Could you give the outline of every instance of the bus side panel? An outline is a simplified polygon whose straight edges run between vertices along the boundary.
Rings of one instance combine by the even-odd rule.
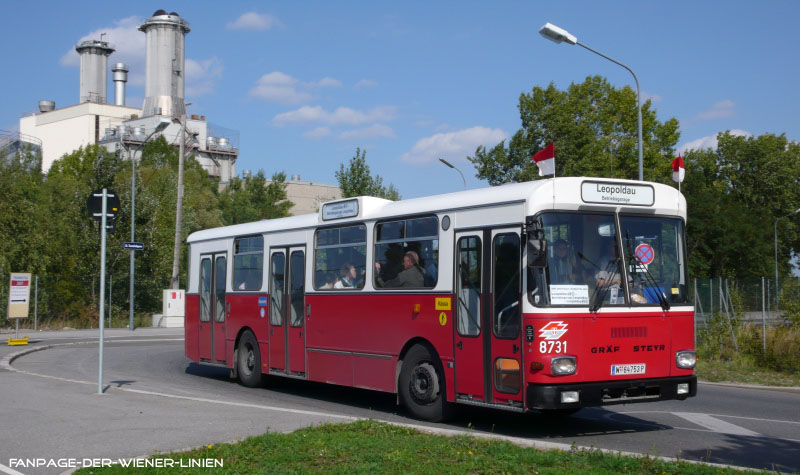
[[[233,353],[235,349],[236,339],[241,329],[247,326],[254,334],[261,350],[262,372],[266,372],[267,367],[267,309],[266,305],[267,299],[266,294],[245,293],[228,293],[226,297],[230,308],[226,325],[226,335],[227,367],[233,367]]]
[[[671,376],[687,376],[693,374],[693,370],[689,369],[681,369],[676,366],[675,361],[675,356],[678,351],[685,350],[694,350],[694,315],[692,311],[683,313],[671,315],[672,331],[672,350],[670,354],[673,360]]]
[[[184,326],[185,340],[185,355],[195,362],[199,362],[199,351],[198,314],[199,296],[196,294],[186,294]]]
[[[386,392],[395,392],[395,375],[394,371],[397,361],[397,357],[385,358],[378,358],[370,356],[365,356],[355,355],[353,358],[353,385],[356,387],[375,389]]]
[[[450,399],[453,393],[452,379],[453,344],[452,311],[436,311],[436,298],[450,299],[452,294],[368,293],[331,294],[308,294],[306,302],[311,305],[311,312],[307,319],[307,346],[309,358],[309,379],[329,382],[328,365],[320,365],[331,354],[315,353],[314,349],[353,353],[362,353],[377,359],[381,356],[390,356],[395,361],[406,343],[415,338],[421,338],[431,343],[442,360]],[[394,391],[394,365],[377,363],[377,368],[371,363],[359,364],[354,367],[353,359],[347,359],[352,371],[357,372],[355,379],[360,387]],[[417,304],[420,312],[414,312]],[[387,386],[388,379],[392,384]]]

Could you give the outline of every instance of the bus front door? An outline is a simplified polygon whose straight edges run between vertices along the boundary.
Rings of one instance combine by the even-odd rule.
[[[270,264],[270,300],[269,363],[270,371],[305,377],[305,294],[304,290],[305,278],[305,249],[300,247],[292,247],[278,250],[272,249]]]
[[[492,393],[492,402],[521,409],[523,398],[522,378],[521,303],[522,279],[522,254],[520,228],[492,229],[490,250],[491,260],[491,289],[487,307],[491,324],[491,330],[486,332],[491,335],[490,353],[486,356],[491,360],[485,363],[491,372],[492,387],[486,389]]]
[[[455,357],[455,377],[456,399],[465,402],[478,402],[520,407],[522,402],[521,373],[522,360],[520,327],[521,257],[520,230],[516,228],[498,229],[456,232],[456,271],[455,290],[456,294]]]
[[[226,358],[225,354],[226,288],[226,272],[227,268],[226,253],[201,255],[200,274],[200,300],[199,311],[198,340],[199,360],[211,362],[224,362]]]

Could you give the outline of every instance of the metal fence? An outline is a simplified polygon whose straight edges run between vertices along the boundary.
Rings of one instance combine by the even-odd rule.
[[[693,279],[693,301],[695,309],[696,328],[701,329],[706,328],[709,321],[716,313],[741,322],[758,323],[773,325],[784,323],[784,312],[781,304],[782,300],[789,299],[797,297],[792,290],[796,290],[796,286],[784,286],[781,292],[776,292],[775,280],[764,277],[757,278],[729,279],[724,278],[702,279]]]

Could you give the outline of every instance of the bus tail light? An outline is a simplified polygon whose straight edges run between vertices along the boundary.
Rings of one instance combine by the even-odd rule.
[[[551,370],[553,375],[570,375],[575,373],[577,369],[577,364],[575,356],[560,356],[552,359],[551,362]]]
[[[676,357],[676,364],[678,368],[687,369],[691,369],[695,367],[696,363],[696,355],[695,351],[687,350],[677,352]]]

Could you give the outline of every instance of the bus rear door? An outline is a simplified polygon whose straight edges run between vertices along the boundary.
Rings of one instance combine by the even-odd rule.
[[[226,308],[226,281],[227,261],[225,253],[201,255],[200,274],[200,296],[198,334],[198,347],[200,360],[211,362],[225,362],[226,358],[225,347],[226,343],[225,336]]]

